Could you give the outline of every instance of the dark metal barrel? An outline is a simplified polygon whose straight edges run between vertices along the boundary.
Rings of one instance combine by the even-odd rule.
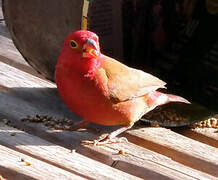
[[[59,1],[47,0],[36,0],[38,1],[30,0],[3,0],[3,10],[7,25],[13,40],[16,46],[28,63],[44,76],[52,81],[54,78],[54,70],[57,59],[59,55],[60,49],[64,39],[69,33],[75,30],[80,29],[81,24],[82,4],[82,0],[63,0]]]

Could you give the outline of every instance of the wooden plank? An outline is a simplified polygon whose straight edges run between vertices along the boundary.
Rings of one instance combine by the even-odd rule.
[[[182,130],[176,131],[185,136],[195,140],[209,145],[214,147],[218,148],[218,133],[217,129],[213,128],[194,128],[196,129],[191,129],[187,131],[188,130]]]
[[[110,146],[110,148],[114,147],[116,149],[123,149],[125,158],[120,158],[120,156],[116,158],[117,160],[116,168],[120,169],[124,169],[126,165],[130,169],[132,168],[137,171],[137,169],[132,165],[137,165],[138,167],[138,172],[144,172],[139,170],[146,167],[147,167],[154,172],[159,173],[173,179],[194,179],[198,178],[203,179],[215,179],[214,177],[202,172],[198,171],[194,169],[183,165],[174,161],[170,158],[150,151],[150,150],[140,147],[135,146],[135,144],[129,143],[127,144],[114,144]],[[133,162],[133,158],[136,163],[125,163],[128,162]],[[148,176],[144,178],[149,178],[149,176]],[[155,179],[155,176],[152,177]],[[158,175],[156,178],[158,179]],[[114,159],[115,161],[115,156]]]
[[[10,47],[14,47],[15,49],[14,45],[10,45],[14,43],[12,41],[10,35],[6,26],[4,19],[0,19],[0,31],[1,45],[1,49],[4,49],[4,47],[5,47],[7,46],[2,44],[6,44]],[[15,52],[18,50],[14,49]],[[20,54],[17,56],[21,56]],[[13,48],[10,49],[13,50]],[[7,51],[7,49],[5,49],[5,50]]]
[[[109,145],[101,147],[92,147],[88,146],[86,150],[91,150],[94,148],[100,150],[105,149],[110,153],[112,157],[112,161],[111,166],[131,174],[134,170],[136,176],[141,177],[144,179],[148,178],[155,179],[170,179],[168,178],[177,179],[196,179],[196,177],[200,177],[206,179],[213,179],[213,177],[190,168],[188,168],[178,163],[173,162],[172,160],[166,157],[162,156],[140,147],[137,147],[133,144],[129,143],[127,144],[117,144]],[[58,164],[58,168],[60,165],[61,159],[69,159],[68,155],[71,155],[70,151],[66,149],[44,141],[39,138],[34,137],[20,131],[5,126],[1,126],[1,131],[5,133],[0,133],[0,142],[10,147],[16,147],[16,150],[27,153],[31,156],[40,159],[44,161],[44,157],[46,158],[46,162],[52,162],[52,164]],[[71,163],[63,161],[64,167],[71,167]],[[123,149],[124,153],[123,155],[117,152],[121,149]],[[16,132],[16,136],[12,137],[9,135],[14,132]],[[80,152],[81,149],[78,147],[74,147],[76,148],[76,152]],[[78,157],[74,157],[82,162]],[[60,137],[64,134],[59,134]],[[77,167],[80,168],[80,166]]]
[[[50,138],[53,135],[56,136],[56,143],[61,142],[68,141],[76,151],[92,158],[96,157],[96,159],[114,167],[121,170],[134,175],[142,178],[163,179],[169,178],[178,179],[195,179],[196,177],[200,177],[203,179],[215,179],[211,176],[201,172],[185,166],[179,163],[177,163],[166,157],[150,151],[146,149],[138,147],[131,143],[125,144],[117,144],[109,145],[101,147],[93,147],[91,146],[81,147],[81,145],[76,145],[82,138],[87,137],[93,138],[92,134],[85,132],[64,132],[52,131],[52,135],[48,133],[46,138]],[[124,155],[121,155],[118,153],[121,148],[125,151]],[[34,133],[42,134],[40,131]],[[38,126],[35,128],[37,129],[40,127]],[[103,151],[105,149],[107,153]]]
[[[3,19],[2,6],[2,2],[0,0],[0,19]]]
[[[216,141],[216,144],[214,143],[215,144],[213,145],[217,147],[218,143],[218,133],[217,129],[213,128],[197,128],[195,129],[191,129],[191,131],[195,132],[195,133],[204,135],[205,136],[214,140],[214,142]]]
[[[44,87],[51,88],[55,88],[56,86],[55,84],[45,80],[43,80],[37,77],[33,76],[28,73],[26,73],[8,65],[4,63],[0,62],[1,75],[0,79],[2,87],[3,86],[11,88],[14,87],[20,87],[24,88],[26,87],[30,88],[32,87],[37,88]]]
[[[158,130],[155,128],[141,128],[141,129],[129,131],[126,134],[129,140],[134,143],[138,145],[167,156],[176,161],[180,163],[190,167],[217,177],[218,177],[218,160],[217,162],[218,156],[218,149],[214,147],[208,145],[191,139],[174,132],[169,129],[163,128],[158,128]]]
[[[90,138],[93,139],[98,138],[91,133],[86,131],[67,132],[51,131],[46,133],[44,129],[38,125],[34,127],[35,124],[32,124],[32,130],[29,123],[25,128],[29,129],[31,133],[42,136],[47,139],[54,142],[62,145],[69,148],[75,148],[77,152],[91,158],[112,166],[123,171],[136,176],[143,178],[149,178],[156,179],[154,178],[163,179],[167,178],[178,179],[194,179],[198,177],[209,179],[213,179],[215,178],[205,173],[199,171],[192,168],[187,167],[182,164],[176,162],[167,157],[161,155],[150,151],[144,148],[139,147],[134,144],[130,143],[119,144],[115,144],[104,146],[97,147],[89,146],[81,146],[80,141]],[[125,152],[123,157],[118,153],[121,149]]]
[[[14,179],[19,180],[28,179],[87,179],[86,177],[82,175],[82,176],[77,175],[56,167],[45,162],[36,159],[8,148],[1,145],[0,146],[0,174],[4,177],[8,179]]]
[[[5,26],[0,23],[0,57],[0,61],[10,65],[17,68],[21,70],[29,73],[39,77],[43,79],[43,77],[34,70],[33,69],[33,68],[28,65],[28,64],[23,58],[14,45],[7,30]]]
[[[0,143],[13,149],[29,156],[57,167],[64,170],[82,177],[82,178],[95,179],[139,179],[139,178],[129,175],[128,174],[93,160],[81,155],[76,152],[72,152],[69,150],[60,146],[50,143],[49,142],[34,136],[28,134],[22,131],[6,126],[1,123],[0,126]],[[14,136],[10,136],[13,132]],[[28,161],[32,162],[32,159]],[[34,162],[30,164],[35,164]]]

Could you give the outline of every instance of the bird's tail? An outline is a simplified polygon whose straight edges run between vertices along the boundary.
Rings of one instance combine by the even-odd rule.
[[[159,105],[166,104],[170,102],[180,102],[190,104],[190,102],[184,98],[176,95],[168,94],[163,93],[158,91],[154,91],[150,93],[149,93],[147,101],[148,105],[152,106],[156,106],[155,107]]]
[[[184,103],[191,104],[189,101],[182,97],[176,95],[168,94],[164,94],[167,95],[168,99],[168,102],[180,102]]]

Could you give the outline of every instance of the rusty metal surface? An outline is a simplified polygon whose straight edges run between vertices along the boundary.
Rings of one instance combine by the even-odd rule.
[[[63,0],[59,1],[47,0],[36,0],[38,1],[30,0],[3,0],[2,2],[4,14],[5,19],[13,40],[16,46],[21,53],[29,63],[32,66],[44,76],[48,79],[53,80],[54,74],[54,68],[59,54],[60,48],[66,36],[71,32],[75,30],[80,29],[82,9],[83,1],[79,0]]]

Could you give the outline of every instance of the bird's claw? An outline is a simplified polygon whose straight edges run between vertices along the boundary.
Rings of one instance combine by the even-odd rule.
[[[82,144],[85,145],[91,145],[95,146],[108,144],[117,143],[121,143],[125,142],[124,143],[128,142],[127,138],[123,137],[117,138],[119,137],[115,137],[111,138],[110,136],[106,136],[105,138],[99,140],[87,141],[89,140],[83,141],[82,140]]]

